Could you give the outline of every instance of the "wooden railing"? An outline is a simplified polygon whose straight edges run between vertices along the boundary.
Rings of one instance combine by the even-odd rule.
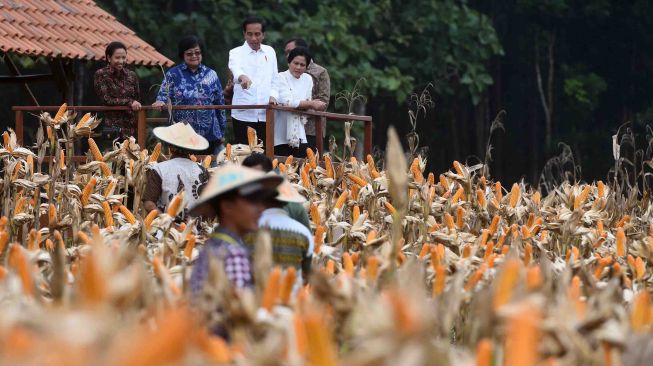
[[[324,133],[321,121],[359,121],[364,123],[364,132],[363,151],[365,155],[372,153],[372,117],[356,115],[302,110],[274,105],[221,105],[201,106],[179,105],[172,106],[172,110],[206,110],[211,109],[220,110],[243,109],[266,109],[266,139],[264,143],[266,155],[270,157],[274,156],[274,146],[275,110],[292,112],[309,116],[316,121],[316,149],[323,154],[323,137]],[[35,113],[44,112],[56,112],[60,106],[12,106],[15,116],[15,129],[18,144],[23,146],[24,138],[24,113],[29,112]],[[147,118],[147,112],[155,109],[150,106],[143,106],[141,110],[137,111],[137,142],[142,147],[146,146],[147,124],[156,124],[167,123],[168,118]],[[67,109],[82,112],[97,112],[130,110],[129,106],[69,106]]]

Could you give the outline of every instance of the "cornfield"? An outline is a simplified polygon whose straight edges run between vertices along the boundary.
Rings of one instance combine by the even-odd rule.
[[[456,162],[443,174],[426,173],[423,158],[404,154],[396,134],[391,130],[384,161],[345,159],[309,152],[306,161],[291,158],[273,163],[307,199],[315,242],[312,280],[294,296],[291,292],[296,273],[272,265],[269,233],[259,232],[253,258],[255,290],[232,289],[219,262],[210,263],[211,277],[199,302],[191,305],[187,295],[191,268],[214,223],[189,221],[178,226],[173,219],[185,206],[183,194],[178,195],[165,211],[144,215],[140,202],[148,167],[167,158],[160,145],[150,152],[128,139],[103,155],[90,137],[99,120],[87,114],[78,123],[64,105],[54,117],[42,113],[35,149],[18,146],[13,131],[3,133],[0,240],[0,364],[97,365],[390,365],[629,365],[651,363],[650,335],[653,318],[651,262],[653,255],[653,206],[647,197],[623,196],[609,184],[564,182],[545,195],[522,182],[509,185],[483,177],[483,165],[469,166]],[[236,161],[262,148],[253,135],[248,146],[228,146],[218,161]],[[89,139],[88,162],[73,169],[71,159],[75,140]],[[217,324],[229,330],[229,342],[205,330]]]

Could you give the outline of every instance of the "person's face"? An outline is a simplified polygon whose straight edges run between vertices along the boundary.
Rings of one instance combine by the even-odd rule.
[[[119,70],[123,69],[126,63],[127,59],[127,54],[126,50],[122,48],[117,48],[119,49],[114,50],[113,54],[109,57],[108,61],[110,65],[114,68]]]
[[[284,50],[285,58],[287,59],[288,56],[291,51],[295,48],[296,48],[296,44],[294,41],[287,43]]]
[[[303,56],[295,56],[297,57],[293,58],[289,64],[289,68],[290,72],[295,78],[299,78],[305,72],[306,68],[306,58]]]
[[[245,39],[249,46],[254,50],[260,49],[260,46],[265,37],[265,33],[262,30],[262,25],[258,23],[254,23],[252,24],[247,24],[244,34]]]
[[[258,226],[258,221],[264,209],[266,208],[263,200],[259,199],[250,199],[238,196],[233,199],[225,202],[222,207],[225,215],[228,215],[238,231],[239,234],[243,234],[257,230]]]
[[[199,46],[194,47],[184,51],[183,55],[184,61],[189,68],[194,69],[198,68],[201,63],[202,59],[202,52]]]

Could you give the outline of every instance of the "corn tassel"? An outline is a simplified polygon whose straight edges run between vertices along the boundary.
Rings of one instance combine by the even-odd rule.
[[[54,118],[54,122],[57,124],[58,124],[62,121],[61,120],[66,112],[67,107],[67,103],[63,103],[58,110]]]

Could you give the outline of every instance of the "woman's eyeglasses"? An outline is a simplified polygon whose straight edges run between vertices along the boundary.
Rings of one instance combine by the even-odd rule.
[[[187,57],[200,56],[202,55],[202,52],[200,51],[197,51],[193,52],[186,52],[183,54]]]

